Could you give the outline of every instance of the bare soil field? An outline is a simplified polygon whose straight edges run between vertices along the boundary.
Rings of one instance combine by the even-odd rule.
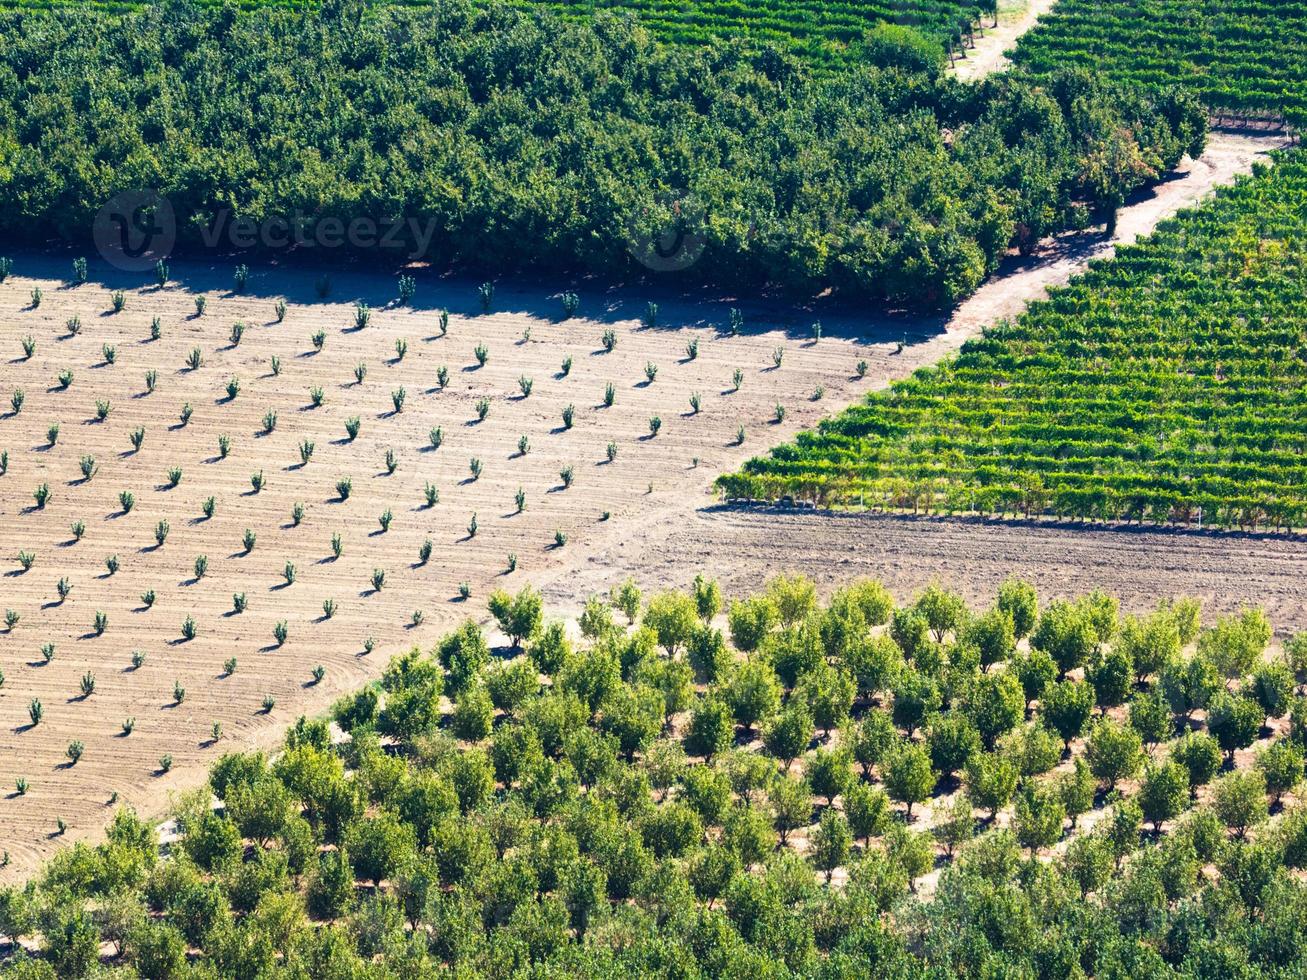
[[[911,601],[933,579],[960,591],[972,606],[988,605],[1002,580],[1013,574],[1031,581],[1043,598],[1076,597],[1099,587],[1120,597],[1124,613],[1151,611],[1162,597],[1191,596],[1203,600],[1205,618],[1251,605],[1263,606],[1277,630],[1287,635],[1307,629],[1307,544],[1300,538],[1187,532],[1145,528],[1114,528],[1047,522],[1010,522],[728,507],[723,505],[645,522],[638,532],[612,544],[583,567],[551,582],[545,590],[546,606],[565,609],[630,573],[645,588],[685,587],[704,567],[716,570],[726,596],[740,596],[756,589],[762,576],[783,571],[806,573],[826,592],[859,576],[880,579],[901,602]]]
[[[370,274],[338,275],[329,299],[318,299],[311,270],[254,269],[245,293],[231,293],[232,269],[174,263],[172,282],[162,290],[93,265],[88,284],[68,286],[71,257],[21,256],[0,291],[0,397],[23,390],[22,410],[0,416],[0,446],[9,460],[0,482],[3,606],[21,617],[0,639],[0,818],[14,876],[64,841],[97,834],[112,799],[158,813],[172,790],[197,783],[220,751],[276,743],[286,722],[377,676],[391,653],[413,644],[427,645],[462,616],[483,617],[487,592],[537,580],[564,606],[635,571],[650,584],[677,584],[702,565],[724,576],[733,591],[751,588],[782,567],[801,567],[823,580],[850,573],[849,555],[900,592],[937,573],[972,593],[992,584],[954,544],[901,537],[898,551],[875,544],[870,524],[846,523],[853,536],[832,535],[832,517],[701,514],[716,476],[878,387],[947,355],[991,321],[1009,315],[1113,246],[1099,235],[1060,239],[1040,258],[1015,259],[949,318],[875,319],[826,310],[780,310],[762,298],[671,298],[646,291],[581,292],[581,313],[564,322],[547,286],[500,287],[491,314],[481,315],[474,283],[420,280],[416,307],[393,307],[394,279]],[[1203,158],[1126,209],[1118,231],[1127,241],[1249,166],[1273,141],[1217,135]],[[1008,527],[1005,545],[978,536],[969,547],[994,560],[1009,548],[1041,588],[1088,556],[1022,544],[1033,533]],[[1137,552],[1140,566],[1183,560],[1173,538]],[[1291,611],[1269,610],[1281,626],[1303,610],[1290,567],[1284,586]],[[1227,580],[1229,596],[1260,600],[1255,578],[1237,573]],[[737,337],[727,331],[731,305],[744,309],[746,327]],[[372,305],[371,324],[354,330],[355,301]],[[653,329],[638,322],[650,297],[661,306]],[[49,486],[49,503],[36,509],[32,491]],[[73,740],[85,746],[75,765],[64,753]],[[438,335],[441,308],[450,310],[449,335]],[[1197,592],[1158,578],[1154,590]],[[611,328],[617,346],[605,353],[600,338]],[[125,308],[112,313],[112,292],[122,289]],[[288,303],[284,322],[272,315],[278,298]],[[39,725],[28,714],[35,698],[44,710]],[[160,520],[170,527],[162,547],[154,534]],[[424,502],[427,483],[440,492],[436,505]],[[302,466],[299,446],[307,440],[315,451]],[[355,417],[359,436],[349,442],[345,423]],[[336,490],[344,477],[353,484],[347,501]],[[824,339],[809,339],[819,315]],[[18,553],[36,556],[25,572]]]

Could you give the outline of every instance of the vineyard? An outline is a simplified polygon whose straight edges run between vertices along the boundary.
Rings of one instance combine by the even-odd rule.
[[[1154,88],[1180,84],[1191,88],[1216,112],[1247,116],[1263,114],[1287,118],[1301,129],[1307,121],[1307,4],[1277,0],[1245,0],[1236,4],[1200,0],[1059,0],[1051,13],[1020,41],[1013,61],[1038,74],[1074,66],[1086,67],[1116,79]]]
[[[146,977],[295,975],[316,977],[461,975],[887,977],[1034,975],[1040,963],[1079,963],[1094,977],[1200,970],[1217,956],[1231,975],[1289,977],[1307,935],[1307,886],[1291,870],[1307,866],[1307,807],[1299,799],[1307,737],[1307,635],[1273,649],[1271,623],[1255,608],[1200,626],[1198,602],[1168,599],[1146,615],[1123,617],[1105,592],[1042,604],[1029,584],[1010,578],[983,611],[935,584],[902,607],[874,580],[849,581],[821,605],[810,580],[786,575],[727,605],[716,582],[700,575],[691,591],[644,595],[630,580],[590,599],[572,628],[550,618],[532,588],[492,596],[495,634],[467,621],[432,647],[392,658],[379,684],[341,698],[330,713],[341,738],[322,720],[298,720],[277,755],[232,752],[214,763],[206,786],[175,801],[176,838],[161,861],[155,831],[127,808],[115,813],[105,843],[62,851],[30,888],[0,889],[0,933],[37,951],[16,945],[7,966],[18,976],[86,977],[107,961]]]
[[[1218,193],[1214,200],[1162,225],[1152,237],[1099,265],[1015,321],[990,330],[957,357],[877,395],[718,482],[728,498],[812,497],[829,504],[935,512],[1021,513],[1279,530],[1307,526],[1307,401],[1304,397],[1307,289],[1307,160],[1297,152]]]
[[[982,13],[988,20],[996,16],[996,2],[969,2],[965,0],[875,0],[871,2],[820,3],[815,0],[784,0],[780,3],[750,4],[734,0],[695,0],[689,3],[667,0],[513,0],[524,9],[543,9],[571,21],[589,21],[603,12],[634,19],[665,42],[681,45],[706,45],[715,41],[740,40],[749,45],[768,44],[790,52],[816,67],[829,69],[848,60],[869,28],[882,22],[912,27],[943,45],[962,46],[981,22]],[[148,3],[125,0],[25,0],[0,0],[0,8],[51,9],[90,5],[110,13],[123,13],[147,7]],[[300,8],[313,4],[304,0],[240,0],[240,6],[248,9],[283,6]],[[430,4],[432,0],[386,0],[390,4],[420,8]],[[220,0],[200,0],[217,6]]]

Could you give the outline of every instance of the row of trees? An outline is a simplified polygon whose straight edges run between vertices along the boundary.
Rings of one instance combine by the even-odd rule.
[[[446,0],[416,8],[341,0],[304,10],[264,9],[237,16],[231,10],[174,2],[120,17],[68,10],[0,14],[0,145],[6,146],[0,196],[0,232],[26,236],[46,231],[85,240],[104,198],[124,187],[156,187],[173,206],[181,247],[197,248],[238,221],[295,223],[297,236],[313,240],[320,221],[346,227],[363,218],[389,230],[385,242],[443,264],[625,275],[654,268],[729,287],[754,288],[767,282],[806,296],[832,287],[851,298],[920,305],[947,304],[975,290],[1014,240],[1028,247],[1056,229],[1109,219],[1126,196],[1203,146],[1204,112],[1188,95],[1121,92],[1100,76],[1075,72],[1038,85],[1008,74],[971,87],[943,76],[941,50],[908,27],[878,27],[845,70],[817,78],[803,62],[767,45],[720,42],[701,47],[664,47],[634,22],[609,16],[564,23],[543,12]]]
[[[1002,324],[965,346],[958,357],[879,393],[719,483],[728,496],[773,499],[790,493],[840,503],[943,512],[999,512],[1276,529],[1307,527],[1307,440],[1297,393],[1303,382],[1301,265],[1304,260],[1307,164],[1296,151],[1163,227],[1145,242],[1122,250],[1011,323]]]
[[[1043,971],[1060,962],[1094,975],[1169,976],[1171,971],[1278,976],[1301,970],[1307,891],[1290,870],[1307,865],[1307,811],[1293,806],[1264,824],[1303,779],[1307,700],[1296,694],[1307,667],[1307,636],[1269,654],[1270,624],[1254,609],[1200,626],[1197,602],[1172,600],[1146,616],[1123,616],[1105,593],[1043,605],[1027,583],[1006,581],[989,609],[971,611],[960,596],[934,585],[900,608],[877,582],[852,582],[821,605],[810,580],[783,576],[725,608],[718,584],[701,576],[691,590],[644,597],[632,581],[588,601],[574,632],[547,617],[538,592],[495,593],[488,606],[508,645],[498,649],[469,621],[430,650],[394,657],[379,684],[342,698],[332,713],[344,741],[323,722],[299,719],[278,755],[228,754],[211,771],[209,787],[178,802],[179,843],[160,861],[153,830],[125,810],[113,819],[106,843],[62,851],[30,885],[0,890],[0,933],[19,940],[3,967],[12,976],[88,976],[107,958],[146,976],[414,976],[449,968],[468,976],[512,976],[532,970],[587,975],[931,976]],[[942,865],[934,895],[915,894],[919,879]],[[1287,714],[1290,724],[1273,740],[1261,727]]]

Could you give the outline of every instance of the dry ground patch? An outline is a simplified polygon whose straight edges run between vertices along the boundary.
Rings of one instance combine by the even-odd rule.
[[[29,792],[0,799],[14,864],[30,864],[62,816],[75,832],[94,830],[111,794],[148,809],[164,789],[197,777],[223,747],[212,743],[212,724],[221,722],[224,740],[256,741],[378,673],[390,652],[412,643],[426,644],[464,615],[482,616],[488,590],[567,563],[610,528],[634,529],[653,498],[702,498],[715,474],[854,398],[869,385],[853,376],[865,345],[831,336],[813,344],[781,329],[746,329],[739,337],[704,322],[704,307],[664,302],[652,330],[638,323],[645,299],[582,297],[600,318],[551,319],[545,293],[499,294],[495,312],[481,316],[474,285],[422,286],[421,308],[382,308],[394,281],[362,277],[337,281],[331,301],[317,303],[312,273],[255,274],[246,295],[229,293],[230,274],[175,269],[184,285],[130,288],[114,280],[71,287],[57,279],[63,261],[29,259],[0,289],[4,345],[0,391],[25,393],[21,411],[0,418],[0,447],[10,454],[0,485],[0,533],[6,545],[2,601],[22,618],[0,637],[0,783],[29,780]],[[369,326],[354,330],[355,297],[374,304]],[[274,293],[289,301],[284,322],[274,322]],[[448,334],[440,337],[437,306],[451,309]],[[64,751],[76,739],[85,755],[70,767]],[[46,483],[49,503],[36,509],[32,491]],[[206,315],[194,317],[196,290],[207,296]],[[33,698],[45,708],[39,725],[29,724]],[[126,306],[111,314],[113,290],[122,287]],[[156,771],[167,753],[176,765],[166,778]],[[95,693],[81,697],[81,679],[90,671]],[[345,422],[358,418],[359,436],[348,442]],[[162,547],[154,534],[160,520],[171,528]],[[17,562],[20,550],[36,556],[28,572]],[[302,466],[299,446],[312,441],[312,459]],[[347,501],[335,489],[344,477],[353,483]],[[437,487],[440,501],[426,505],[425,485]],[[182,637],[188,616],[197,624],[194,640]],[[235,322],[246,324],[239,345],[230,341]],[[278,647],[273,631],[284,621],[288,638]],[[129,513],[119,501],[123,490],[136,495]],[[238,591],[248,598],[244,612],[232,612]],[[606,329],[617,337],[611,353],[601,343]],[[29,335],[37,345],[29,359],[20,344]],[[491,402],[487,418],[478,422],[479,400]],[[163,336],[149,339],[155,316]],[[89,481],[80,467],[95,458]],[[406,392],[399,413],[391,396]],[[186,366],[196,348],[203,364]],[[710,311],[726,324],[727,307]]]

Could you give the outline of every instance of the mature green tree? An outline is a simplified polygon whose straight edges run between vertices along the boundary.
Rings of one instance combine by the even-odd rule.
[[[1028,636],[1036,624],[1038,615],[1038,601],[1036,591],[1032,585],[1018,578],[1008,578],[999,587],[995,607],[1008,615],[1012,621],[1014,637],[1019,640]]]
[[[643,623],[655,632],[659,643],[669,656],[674,656],[700,626],[698,608],[693,598],[680,591],[667,591],[655,595],[649,601],[644,614]]]
[[[1279,739],[1258,751],[1255,762],[1256,768],[1262,773],[1265,780],[1267,791],[1271,794],[1273,802],[1278,805],[1286,792],[1291,792],[1302,782],[1304,775],[1304,753],[1300,746],[1288,739]]]
[[[1013,761],[1001,755],[984,753],[972,758],[966,769],[966,789],[976,807],[988,811],[991,821],[1010,802],[1015,791],[1019,775],[1018,769]]]
[[[1041,849],[1053,845],[1060,839],[1066,814],[1058,795],[1049,788],[1030,785],[1017,795],[1013,826],[1018,842],[1029,849],[1032,856]]]
[[[910,738],[917,728],[924,724],[940,707],[942,701],[938,685],[929,677],[914,670],[906,670],[894,688],[892,715],[895,725],[903,729]]]
[[[763,736],[763,744],[767,752],[784,763],[787,772],[794,760],[807,750],[814,733],[814,723],[806,705],[794,698],[789,705],[775,718]]]
[[[1160,834],[1162,822],[1176,818],[1183,811],[1187,803],[1189,785],[1188,772],[1175,762],[1167,762],[1160,765],[1150,765],[1146,770],[1139,790],[1138,799],[1144,820],[1152,824],[1155,835]]]
[[[1086,760],[1092,773],[1103,782],[1109,791],[1115,788],[1118,781],[1134,776],[1139,770],[1143,761],[1142,742],[1137,732],[1127,726],[1122,726],[1110,720],[1104,719],[1096,722],[1090,732],[1086,744]]]
[[[1051,686],[1046,693],[1042,704],[1041,717],[1062,739],[1069,751],[1070,742],[1083,733],[1093,707],[1093,689],[1087,682],[1061,681]]]
[[[1216,739],[1209,734],[1201,732],[1188,732],[1176,741],[1171,751],[1171,759],[1186,770],[1191,799],[1196,797],[1198,787],[1208,784],[1219,770],[1221,763],[1221,751]]]
[[[807,762],[806,774],[810,788],[815,795],[825,798],[828,806],[833,805],[835,798],[844,794],[854,779],[851,767],[851,755],[846,747],[829,749],[820,747]]]
[[[755,724],[771,717],[779,708],[781,696],[781,687],[770,665],[762,660],[752,660],[741,663],[726,682],[725,696],[737,723],[744,727],[747,732],[751,732]]]
[[[1159,686],[1173,713],[1181,720],[1187,722],[1195,710],[1205,709],[1214,695],[1221,689],[1221,679],[1216,669],[1207,657],[1195,655],[1187,658],[1173,657],[1165,664],[1159,678]]]
[[[1221,749],[1226,755],[1227,765],[1233,766],[1235,751],[1250,747],[1256,739],[1264,717],[1262,708],[1254,700],[1222,691],[1217,694],[1210,703],[1207,722],[1209,731],[1216,739]]]
[[[967,718],[959,714],[952,713],[936,717],[931,723],[926,738],[932,765],[945,778],[950,778],[957,772],[965,767],[972,757],[981,751],[981,737],[974,724]]]
[[[911,821],[913,806],[928,799],[938,779],[938,775],[931,766],[929,755],[922,746],[915,744],[905,744],[886,760],[884,771],[884,781],[887,792],[891,798],[906,805],[907,819]]]
[[[1230,771],[1219,778],[1213,788],[1213,807],[1219,819],[1241,839],[1245,837],[1248,829],[1264,821],[1267,817],[1266,782],[1263,773],[1256,769]]]
[[[1012,673],[1004,671],[993,675],[982,676],[972,689],[967,710],[986,748],[991,749],[999,737],[1019,725],[1024,717],[1025,698],[1020,683]]]
[[[1031,648],[1047,652],[1057,666],[1060,680],[1068,672],[1085,664],[1098,642],[1097,635],[1089,615],[1082,607],[1058,600],[1051,603],[1040,616],[1038,623],[1030,638]]]
[[[703,756],[707,762],[731,746],[734,734],[734,723],[729,706],[718,697],[708,696],[699,700],[692,710],[684,741],[686,751],[693,755]]]
[[[384,879],[390,879],[416,857],[416,839],[413,829],[400,821],[391,813],[383,811],[375,816],[359,821],[350,828],[346,840],[346,851],[349,856],[355,877],[372,882],[375,889]]]
[[[878,787],[873,787],[862,781],[855,781],[845,792],[844,811],[848,819],[852,833],[863,840],[865,844],[869,844],[870,838],[884,833],[892,819],[892,815],[886,793]]]
[[[848,820],[838,811],[828,807],[823,812],[817,828],[813,835],[812,848],[813,862],[817,869],[825,873],[826,883],[830,883],[834,870],[847,862],[851,850],[852,836]]]
[[[543,621],[543,599],[539,592],[528,584],[519,591],[516,596],[510,596],[505,590],[495,590],[488,598],[488,608],[503,633],[509,637],[515,649],[520,648],[523,642],[534,638],[541,628]]]

